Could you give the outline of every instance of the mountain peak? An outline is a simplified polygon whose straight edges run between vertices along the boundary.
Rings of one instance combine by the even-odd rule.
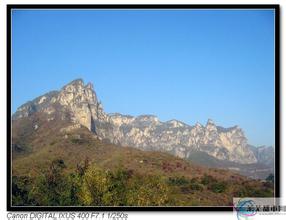
[[[64,91],[73,92],[77,92],[83,90],[92,90],[92,92],[94,92],[94,88],[92,83],[90,82],[88,82],[85,86],[83,79],[79,78],[80,79],[76,79],[72,81],[65,85],[62,89]]]
[[[74,92],[78,90],[79,90],[83,89],[84,85],[84,83],[82,79],[76,79],[63,86],[61,90],[63,91]]]
[[[94,88],[92,83],[90,82],[86,84],[85,88],[87,88],[93,90]]]
[[[215,125],[214,121],[212,119],[208,119],[207,124],[208,125]]]
[[[195,127],[200,127],[200,128],[204,126],[200,123],[198,121],[195,125]]]
[[[182,122],[178,120],[174,119],[170,120],[165,123],[171,124],[169,125],[172,125],[172,127],[181,127],[185,126],[185,123]]]
[[[83,79],[79,78],[77,79],[76,79],[68,83],[67,85],[84,85],[84,83]]]

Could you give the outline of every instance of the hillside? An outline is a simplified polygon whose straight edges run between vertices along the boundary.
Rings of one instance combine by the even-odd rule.
[[[82,79],[77,79],[67,84],[60,91],[53,91],[38,97],[20,106],[13,115],[13,120],[15,121],[40,114],[45,118],[44,127],[46,122],[57,120],[61,122],[59,126],[64,128],[66,123],[70,123],[74,127],[85,127],[100,139],[107,143],[111,143],[125,147],[131,147],[146,151],[153,151],[166,152],[181,158],[195,160],[200,164],[208,166],[212,164],[219,168],[227,168],[238,172],[249,177],[264,179],[274,170],[274,150],[271,146],[257,148],[248,144],[247,139],[242,129],[238,126],[234,126],[227,128],[216,125],[213,120],[209,119],[205,126],[199,123],[192,126],[175,119],[163,122],[153,115],[141,115],[136,117],[128,115],[117,114],[109,114],[104,111],[102,103],[99,101],[91,83],[85,85]],[[33,126],[39,126],[35,120]],[[21,147],[15,146],[20,151]]]
[[[112,144],[105,140],[100,140],[97,135],[82,125],[79,126],[62,119],[63,115],[68,116],[68,112],[59,110],[52,120],[48,120],[51,116],[39,111],[28,117],[19,118],[12,121],[12,151],[13,159],[12,163],[13,181],[13,205],[182,205],[186,206],[207,205],[216,206],[231,205],[233,196],[257,196],[265,197],[273,195],[273,186],[271,182],[263,182],[245,177],[225,169],[213,169],[197,165],[190,161],[161,152],[151,151],[144,151],[130,147],[124,147]],[[87,187],[86,183],[93,183],[97,192],[105,192],[101,195],[96,194]],[[103,184],[110,187],[106,189],[98,184],[105,180]],[[114,197],[121,198],[115,203]],[[94,198],[102,198],[95,201]]]

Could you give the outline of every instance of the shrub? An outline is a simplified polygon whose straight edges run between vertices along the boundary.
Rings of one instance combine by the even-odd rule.
[[[186,178],[183,176],[179,177],[169,177],[168,182],[168,184],[173,186],[178,185],[176,186],[186,185],[190,183],[190,180]]]
[[[199,183],[193,182],[195,183],[191,183],[190,185],[190,189],[193,190],[198,191],[202,191],[203,189],[203,185]]]
[[[78,183],[75,176],[67,176],[63,174],[63,170],[65,167],[64,160],[58,159],[52,162],[48,170],[44,170],[42,175],[38,176],[35,180],[32,188],[29,193],[29,197],[33,199],[33,205],[58,206],[73,205],[78,203],[75,200],[75,193]]]
[[[127,181],[130,176],[129,172],[125,170],[119,169],[114,172],[108,171],[104,171],[96,166],[94,165],[89,167],[83,177],[83,183],[80,192],[80,197],[83,204],[88,205],[93,205],[100,206],[104,205],[111,206],[118,206],[126,204],[126,189]]]
[[[169,195],[169,188],[164,179],[159,176],[147,176],[143,178],[140,176],[135,176],[131,181],[130,187],[127,193],[127,205],[134,206],[157,206],[166,205],[170,202]]]
[[[271,188],[267,188],[261,187],[261,188],[249,185],[244,185],[244,187],[240,189],[240,190],[235,193],[235,196],[240,197],[273,197],[273,190]]]
[[[103,202],[103,196],[108,189],[109,181],[109,180],[104,172],[100,169],[94,166],[92,166],[86,171],[84,176],[83,177],[83,183],[81,187],[80,194],[80,198],[83,204],[86,205],[92,205],[97,206],[104,205]]]
[[[81,176],[83,176],[88,168],[90,164],[89,158],[87,157],[86,157],[83,164],[81,163],[77,164],[77,173]]]
[[[18,177],[17,176],[13,176],[12,179],[12,204],[16,206],[19,206],[28,205],[32,202],[30,198],[29,197],[29,193],[31,186],[31,180],[30,178],[26,176],[22,176]]]
[[[224,182],[214,182],[216,183],[212,183],[209,188],[210,190],[216,193],[222,193],[226,190],[227,186],[228,185]]]
[[[126,205],[126,201],[127,183],[128,179],[131,177],[129,172],[126,170],[120,169],[115,170],[117,171],[112,172],[108,172],[106,173],[109,180],[108,191],[104,194],[103,198],[103,202],[105,205],[109,205],[118,206]]]
[[[149,176],[142,178],[142,176],[134,175],[134,173],[128,170],[118,169],[113,172],[109,171],[105,171],[95,166],[90,166],[83,177],[83,182],[80,193],[80,199],[84,205],[109,206],[119,206],[128,205],[132,206],[159,205],[166,204],[168,200],[168,188],[164,180],[157,176]]]
[[[73,138],[70,140],[73,144],[80,145],[88,143],[88,141],[82,138]]]
[[[207,175],[205,174],[201,180],[201,183],[204,185],[208,185],[217,181],[216,179],[209,175]]]

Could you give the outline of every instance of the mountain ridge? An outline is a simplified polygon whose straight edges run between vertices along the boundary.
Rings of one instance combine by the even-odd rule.
[[[140,115],[136,117],[129,115],[123,115],[119,113],[106,114],[100,101],[99,101],[91,83],[84,84],[83,79],[76,79],[64,86],[58,91],[49,92],[30,101],[19,107],[12,117],[13,121],[23,117],[28,117],[36,112],[43,112],[49,116],[48,120],[53,120],[55,113],[60,114],[62,120],[68,120],[77,125],[81,125],[87,128],[92,132],[96,134],[99,139],[103,140],[107,140],[114,144],[125,146],[130,146],[145,150],[151,150],[168,152],[182,158],[188,158],[194,150],[204,152],[211,156],[223,161],[229,161],[242,164],[252,164],[271,158],[267,165],[271,165],[274,156],[261,156],[264,152],[271,153],[271,147],[266,150],[257,151],[249,145],[242,129],[237,125],[227,128],[221,126],[217,126],[212,119],[208,120],[205,126],[199,123],[192,126],[178,120],[174,119],[164,122],[160,121],[156,115]]]

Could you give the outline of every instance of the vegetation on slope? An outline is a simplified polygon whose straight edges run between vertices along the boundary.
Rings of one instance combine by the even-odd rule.
[[[62,159],[52,161],[49,168],[39,176],[32,178],[25,176],[13,176],[12,195],[13,205],[18,205],[23,206],[27,205],[46,206],[110,206],[146,206],[191,205],[224,205],[218,201],[213,201],[220,197],[225,201],[227,194],[232,192],[234,196],[248,196],[263,197],[272,195],[270,188],[266,186],[262,189],[258,188],[250,182],[243,182],[244,187],[234,189],[228,182],[218,180],[211,176],[205,175],[201,178],[171,177],[160,175],[141,175],[131,170],[123,169],[119,168],[115,170],[104,170],[95,164],[89,164],[87,159],[83,165],[78,165],[78,169],[73,172],[64,173],[66,166]]]
[[[176,206],[201,206],[205,205],[218,206],[231,205],[233,197],[269,197],[273,195],[273,183],[253,180],[229,171],[220,169],[212,169],[195,165],[188,161],[173,156],[166,153],[141,151],[133,148],[115,146],[99,140],[85,128],[81,128],[69,131],[61,131],[60,126],[56,124],[41,123],[44,117],[25,119],[13,123],[13,144],[24,146],[20,153],[13,150],[12,176],[12,205],[63,206]],[[38,129],[33,129],[34,120],[39,125]]]

